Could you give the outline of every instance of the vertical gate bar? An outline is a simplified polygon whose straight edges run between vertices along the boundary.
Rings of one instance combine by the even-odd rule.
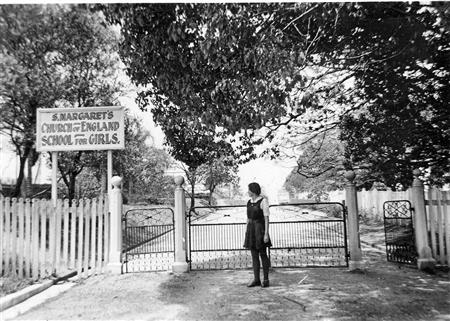
[[[347,243],[347,229],[346,224],[347,214],[347,210],[346,206],[342,204],[343,218],[342,218],[344,238],[345,257],[346,266],[348,267],[349,265],[348,246]]]

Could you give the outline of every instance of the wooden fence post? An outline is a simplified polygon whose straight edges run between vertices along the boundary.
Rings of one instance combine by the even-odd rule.
[[[185,193],[182,187],[185,179],[181,176],[177,176],[175,179],[176,188],[175,189],[175,210],[174,214],[175,224],[174,228],[175,236],[175,261],[172,266],[173,272],[177,273],[188,272],[189,268],[186,259],[186,224],[185,209],[186,205],[185,200]]]
[[[122,248],[122,193],[121,189],[122,177],[114,176],[111,180],[113,187],[109,196],[110,220],[110,236],[109,257],[109,261],[107,267],[108,272],[115,274],[121,274],[122,272],[121,256]]]
[[[359,225],[358,221],[359,217],[358,212],[357,196],[356,187],[354,183],[355,175],[354,171],[346,171],[345,176],[348,181],[345,187],[346,197],[346,203],[348,210],[347,222],[349,242],[349,249],[350,253],[349,268],[350,271],[354,270],[361,269],[362,265],[362,255],[360,242]]]
[[[412,204],[414,209],[415,233],[416,248],[418,253],[418,257],[417,264],[419,269],[433,269],[435,265],[435,260],[433,259],[431,249],[428,243],[428,239],[426,221],[426,214],[424,192],[424,187],[422,182],[419,178],[420,173],[421,174],[420,170],[416,169],[413,171],[414,179],[412,186]]]

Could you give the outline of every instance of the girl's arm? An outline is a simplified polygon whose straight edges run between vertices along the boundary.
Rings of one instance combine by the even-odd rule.
[[[264,217],[265,225],[264,242],[268,242],[269,240],[269,214],[270,216],[269,208],[269,204],[267,198],[263,198],[265,199],[262,202],[262,206]]]

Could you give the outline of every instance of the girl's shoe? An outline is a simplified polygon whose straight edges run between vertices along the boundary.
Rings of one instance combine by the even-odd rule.
[[[265,287],[269,287],[269,280],[264,280],[261,286],[265,288]]]
[[[260,286],[261,285],[261,281],[259,280],[255,280],[251,281],[251,282],[247,284],[247,288],[248,287]]]

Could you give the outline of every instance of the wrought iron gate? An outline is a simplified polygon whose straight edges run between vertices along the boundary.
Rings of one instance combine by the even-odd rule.
[[[416,264],[417,260],[417,254],[415,245],[415,241],[413,224],[411,203],[407,200],[400,200],[396,201],[390,201],[384,202],[383,207],[386,248],[387,260],[393,262],[409,264]]]
[[[123,219],[124,224],[123,231],[123,267],[122,269],[124,273],[133,272],[158,271],[167,270],[171,269],[174,259],[174,213],[172,208],[165,207],[163,208],[151,208],[133,209],[126,212]]]
[[[273,244],[269,251],[272,267],[335,267],[348,266],[348,254],[346,224],[346,209],[343,204],[331,202],[329,203],[294,203],[274,205],[270,206],[271,210],[269,233]],[[226,206],[196,207],[195,211],[200,213],[195,214],[191,211],[188,217],[189,221],[189,262],[191,270],[229,269],[240,269],[252,267],[249,251],[243,248],[246,226],[245,204],[239,206]],[[207,215],[200,211],[215,211]],[[219,218],[221,223],[215,223],[215,218]],[[207,219],[201,219],[202,215]]]

